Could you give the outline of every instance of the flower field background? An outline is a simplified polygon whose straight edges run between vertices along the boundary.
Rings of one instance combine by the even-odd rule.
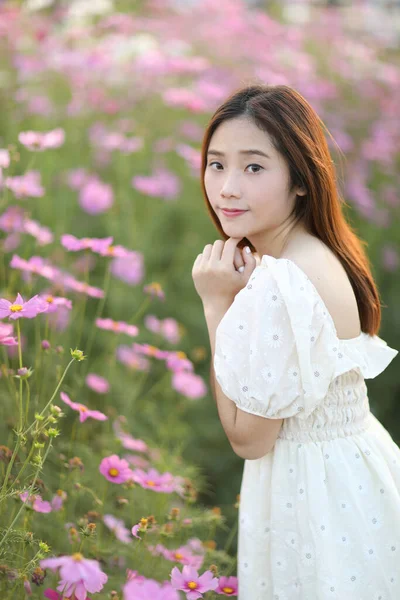
[[[2,2],[0,9],[0,412],[0,588],[3,598],[95,598],[173,600],[236,596],[237,513],[243,461],[234,454],[223,431],[209,387],[210,348],[202,308],[191,278],[192,264],[205,245],[217,239],[200,192],[200,150],[203,132],[213,111],[235,89],[250,82],[283,83],[297,88],[317,111],[338,143],[330,149],[337,165],[348,218],[365,241],[383,303],[381,335],[393,348],[400,348],[399,282],[400,140],[400,64],[394,19],[390,45],[380,29],[353,27],[363,19],[335,7],[314,7],[311,19],[296,21],[296,11],[284,12],[285,3],[266,3],[267,9],[237,0],[110,2],[32,0],[28,2]],[[367,381],[371,408],[396,440],[400,440],[399,379],[391,366],[378,380]]]

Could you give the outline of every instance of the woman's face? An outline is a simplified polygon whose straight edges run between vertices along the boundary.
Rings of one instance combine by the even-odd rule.
[[[210,141],[204,178],[205,187],[209,201],[218,218],[225,233],[230,237],[248,238],[256,248],[264,246],[265,237],[278,232],[280,227],[292,211],[298,190],[293,190],[289,195],[289,170],[283,157],[274,149],[269,135],[258,128],[248,117],[238,117],[223,122],[214,133]],[[225,216],[221,208],[241,209],[246,210],[242,215],[233,217]]]

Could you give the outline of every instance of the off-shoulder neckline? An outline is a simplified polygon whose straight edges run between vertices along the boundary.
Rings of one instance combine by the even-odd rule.
[[[359,335],[355,337],[346,339],[340,338],[338,336],[335,324],[331,314],[327,308],[325,303],[319,293],[317,289],[313,283],[304,271],[292,260],[286,257],[276,258],[270,255],[262,255],[260,261],[260,266],[263,264],[264,258],[268,260],[279,261],[284,261],[289,263],[293,265],[308,281],[315,294],[319,300],[331,323],[335,336],[339,342],[346,343],[351,343],[356,342],[360,340],[366,336],[369,338],[371,338],[370,334],[361,331]]]

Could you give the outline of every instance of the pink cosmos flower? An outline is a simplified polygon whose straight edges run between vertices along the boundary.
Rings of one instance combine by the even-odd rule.
[[[150,461],[140,456],[131,454],[127,454],[122,457],[129,462],[129,464],[137,468],[147,469],[150,465]]]
[[[83,168],[77,168],[68,171],[66,177],[66,182],[69,187],[76,190],[82,187],[92,176]]]
[[[151,598],[153,600],[179,600],[180,597],[178,592],[173,588],[170,582],[160,583],[154,580],[148,579],[144,581],[140,581],[136,578],[135,578],[128,581],[123,587],[123,596],[124,600],[147,600]]]
[[[106,526],[112,531],[113,531],[118,540],[124,543],[129,543],[133,540],[130,535],[130,531],[126,528],[123,520],[117,518],[110,514],[104,514],[103,520]]]
[[[174,567],[171,572],[171,584],[175,589],[184,591],[186,594],[187,600],[196,600],[203,597],[203,594],[211,590],[215,590],[218,586],[218,579],[214,577],[211,571],[206,571],[200,576],[195,568],[186,565],[183,567],[182,574],[177,567]]]
[[[104,378],[98,375],[93,373],[89,373],[86,378],[86,385],[95,391],[100,394],[105,394],[110,390],[110,385],[108,381]]]
[[[12,268],[18,269],[29,274],[37,274],[52,281],[57,279],[60,280],[62,276],[62,271],[51,265],[40,256],[33,256],[28,260],[23,259],[14,253],[9,265]]]
[[[124,483],[132,478],[133,473],[131,470],[127,461],[118,457],[118,456],[114,454],[108,457],[104,458],[101,462],[99,467],[100,473],[106,477],[110,481],[114,483]]]
[[[65,491],[59,489],[56,493],[51,501],[51,506],[53,511],[58,511],[62,509],[63,504],[67,497],[67,495]]]
[[[34,220],[30,219],[25,219],[24,224],[24,232],[28,233],[34,237],[38,243],[38,245],[43,246],[53,242],[54,236],[50,229],[42,225],[38,222]]]
[[[7,177],[5,180],[6,187],[11,190],[16,198],[20,199],[30,197],[41,197],[44,195],[45,191],[41,184],[40,172],[36,171],[28,171],[24,175],[12,177]]]
[[[28,499],[28,492],[23,492],[19,496],[23,503],[27,503],[34,511],[42,513],[50,513],[52,510],[51,504],[47,501],[43,501],[40,495],[31,494]]]
[[[8,168],[10,164],[10,155],[8,150],[6,149],[0,149],[0,168]]]
[[[26,302],[25,302],[22,297],[18,292],[16,300],[12,303],[5,299],[0,299],[0,319],[8,317],[14,320],[22,317],[29,318],[33,318],[42,312],[47,312],[47,304],[36,295]]]
[[[63,285],[68,288],[81,293],[84,293],[91,297],[98,298],[104,298],[104,290],[91,286],[84,282],[81,282],[72,276],[68,275],[63,275],[65,276],[61,276]]]
[[[130,336],[134,337],[139,334],[139,330],[137,326],[128,324],[128,323],[121,321],[115,321],[109,318],[97,318],[95,322],[96,326],[100,328],[105,330],[109,330],[113,331],[117,333],[124,333]]]
[[[43,301],[47,303],[47,312],[52,313],[56,312],[60,307],[64,307],[69,310],[73,309],[72,308],[72,304],[71,300],[61,296],[54,296],[51,294],[38,295]]]
[[[193,554],[188,546],[184,545],[175,549],[171,549],[165,548],[163,554],[166,559],[171,561],[178,562],[184,565],[188,565],[198,569],[202,567],[204,560],[203,555]]]
[[[143,440],[134,438],[129,434],[123,431],[120,424],[121,419],[116,419],[113,424],[113,429],[118,439],[120,439],[124,448],[128,449],[132,451],[147,452],[148,450],[148,446]]]
[[[94,252],[101,253],[102,250],[108,248],[112,243],[114,237],[98,238],[82,238],[80,239],[70,234],[65,234],[61,236],[61,242],[62,246],[68,250],[74,252],[86,249],[90,249]]]
[[[143,254],[129,250],[129,253],[122,256],[118,256],[114,258],[111,264],[111,273],[117,278],[130,285],[138,285],[143,279],[144,275]]]
[[[54,590],[47,588],[43,593],[44,597],[49,599],[50,600],[64,600],[66,597],[62,594],[60,594]],[[86,596],[86,600],[90,600],[89,596]],[[74,600],[74,597],[69,597],[71,598],[67,600]]]
[[[193,373],[181,370],[179,370],[172,375],[172,387],[181,394],[190,399],[196,399],[203,398],[207,392],[207,387],[202,377]]]
[[[141,469],[137,469],[132,472],[132,479],[143,488],[150,489],[157,492],[170,493],[176,491],[176,485],[174,476],[168,472],[160,474],[156,469],[152,468],[147,472]]]
[[[166,559],[174,562],[178,562],[182,564],[191,566],[197,569],[201,568],[204,561],[204,549],[200,541],[200,548],[193,548],[190,543],[175,549],[169,549],[161,544],[157,544],[156,546],[148,545],[148,548],[153,555],[162,555]],[[192,553],[194,549],[198,552],[196,554]]]
[[[229,596],[238,596],[238,580],[236,576],[231,576],[227,577],[222,575],[219,579],[218,586],[215,591],[218,594]]]
[[[137,353],[130,347],[126,345],[122,345],[117,347],[116,353],[118,360],[129,367],[129,368],[141,371],[149,371],[151,366],[150,361],[144,358]]]
[[[45,569],[48,568],[54,571],[60,569],[59,574],[61,579],[57,588],[65,596],[69,598],[74,593],[77,600],[87,600],[87,592],[94,593],[101,591],[104,585],[107,581],[108,577],[100,568],[99,561],[91,559],[85,559],[81,553],[76,553],[71,556],[63,556],[44,559],[40,561],[40,566]]]
[[[20,143],[32,151],[42,151],[46,149],[59,147],[65,142],[65,132],[61,127],[47,132],[42,133],[32,131],[20,132],[18,136]]]
[[[161,197],[168,201],[175,200],[179,195],[181,188],[181,184],[179,178],[172,172],[162,167],[157,167],[151,176],[134,176],[131,181],[131,185],[137,190],[146,195],[154,197]]]
[[[25,214],[23,207],[15,206],[12,205],[7,207],[5,211],[1,214],[0,219],[0,228],[1,230],[9,233],[14,232],[24,232]]]
[[[79,198],[79,203],[82,209],[89,214],[93,215],[102,213],[110,209],[114,201],[114,196],[112,188],[110,185],[104,183],[96,178],[93,178],[84,183],[80,191]]]
[[[18,344],[18,342],[16,338],[12,335],[13,333],[13,325],[11,324],[0,323],[0,345],[11,346],[19,345]]]
[[[78,411],[80,414],[79,418],[80,422],[84,422],[88,417],[98,420],[103,421],[109,419],[106,415],[96,410],[92,410],[88,409],[85,405],[71,401],[68,395],[64,392],[60,392],[60,396],[63,401],[67,404],[74,410]]]
[[[153,282],[149,284],[145,286],[144,285],[143,291],[153,297],[157,297],[161,299],[161,300],[165,300],[165,294],[161,287],[161,285],[157,282]]]

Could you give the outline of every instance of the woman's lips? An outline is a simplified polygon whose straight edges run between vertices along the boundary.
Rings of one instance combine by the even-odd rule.
[[[221,209],[222,212],[225,216],[230,217],[239,216],[248,211],[246,210],[236,211],[238,210],[227,211],[223,209]]]

